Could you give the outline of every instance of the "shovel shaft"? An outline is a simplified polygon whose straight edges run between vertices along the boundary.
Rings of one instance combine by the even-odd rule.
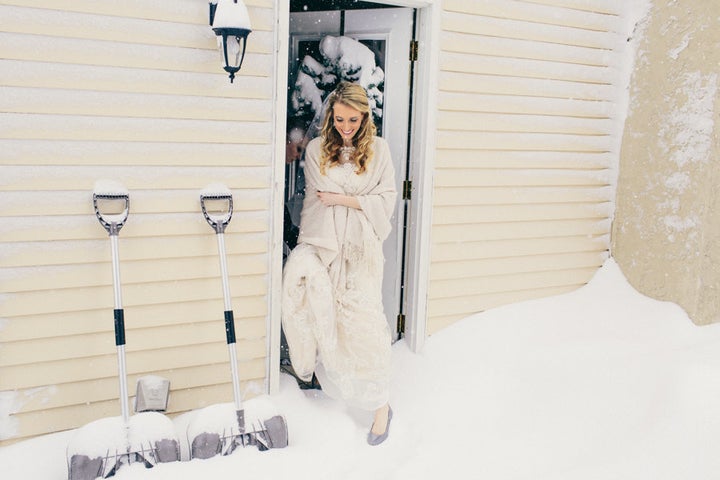
[[[224,312],[226,336],[230,359],[234,398],[236,410],[240,410],[242,406],[237,360],[235,331],[234,320],[229,284],[229,279],[224,238],[224,233],[220,232],[216,232],[220,260],[221,274],[223,287],[224,305],[225,310]]]
[[[119,382],[120,398],[122,417],[126,425],[129,420],[129,414],[128,395],[126,375],[125,345],[118,345],[117,348],[118,365],[119,375]]]
[[[231,371],[233,384],[233,391],[235,407],[236,411],[242,410],[242,404],[238,371],[237,360],[236,343],[232,343],[228,345],[231,367]]]
[[[118,246],[118,229],[109,229],[111,243],[114,297],[114,304],[115,308],[113,313],[114,319],[114,326],[117,351],[117,355],[119,378],[119,391],[122,416],[126,424],[129,420],[128,391],[126,373],[125,342],[124,312],[122,304],[122,296],[120,286],[120,274]]]
[[[229,283],[229,279],[226,255],[226,251],[224,237],[224,233],[216,233],[220,260],[221,273],[223,289],[224,307],[225,311],[232,311],[232,307]]]
[[[114,294],[114,306],[116,310],[122,310],[122,295],[120,287],[120,279],[118,237],[117,231],[114,233],[110,233],[111,248]]]

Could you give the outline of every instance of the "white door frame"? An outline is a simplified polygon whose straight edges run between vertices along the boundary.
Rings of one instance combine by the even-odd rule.
[[[418,61],[415,68],[414,98],[428,101],[414,101],[411,127],[413,132],[410,153],[415,160],[411,164],[410,177],[413,187],[408,223],[412,226],[408,240],[404,309],[407,321],[404,339],[413,352],[421,351],[426,338],[427,307],[430,255],[430,231],[432,219],[432,203],[437,105],[430,99],[437,99],[438,85],[441,0],[372,0],[378,3],[418,9],[417,25],[419,48]],[[279,389],[280,331],[284,191],[285,137],[287,93],[289,24],[289,0],[275,0],[275,16],[276,34],[274,43],[275,85],[273,97],[275,108],[273,123],[273,141],[275,146],[272,161],[271,215],[268,290],[267,347],[266,368],[267,376],[266,391],[273,393]]]

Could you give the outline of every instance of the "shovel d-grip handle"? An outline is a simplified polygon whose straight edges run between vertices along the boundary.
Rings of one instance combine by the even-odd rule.
[[[232,217],[233,209],[233,199],[231,194],[201,194],[200,199],[202,211],[205,218],[209,225],[214,229],[216,233],[224,233],[226,227],[229,223]],[[225,212],[221,214],[216,214],[209,211],[206,201],[223,201],[227,202],[227,208]]]
[[[96,216],[101,224],[110,235],[117,235],[119,231],[124,225],[127,220],[129,212],[129,194],[111,194],[93,193],[93,205]],[[102,200],[109,201],[124,201],[124,208],[121,213],[111,214],[101,212],[101,208],[100,204]]]

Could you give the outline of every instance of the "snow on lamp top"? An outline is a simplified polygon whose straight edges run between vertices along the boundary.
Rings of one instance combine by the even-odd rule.
[[[212,28],[221,28],[251,30],[251,25],[249,15],[246,7],[242,0],[238,0],[236,4],[233,0],[218,0],[212,24]]]

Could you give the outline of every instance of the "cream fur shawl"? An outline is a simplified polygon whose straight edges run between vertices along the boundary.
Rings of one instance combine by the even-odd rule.
[[[326,168],[326,175],[320,174],[321,137],[312,140],[306,148],[305,163],[306,190],[301,219],[300,231],[298,242],[315,246],[323,264],[329,266],[346,245],[355,245],[367,252],[368,241],[381,245],[392,230],[391,218],[394,212],[397,194],[395,185],[394,170],[387,141],[376,136],[373,148],[373,156],[366,166],[366,172],[360,176],[363,180],[355,191],[345,191],[342,185],[335,183],[327,174],[331,167]],[[316,194],[317,190],[356,196],[361,206],[360,210],[338,205],[327,207],[322,204]]]

